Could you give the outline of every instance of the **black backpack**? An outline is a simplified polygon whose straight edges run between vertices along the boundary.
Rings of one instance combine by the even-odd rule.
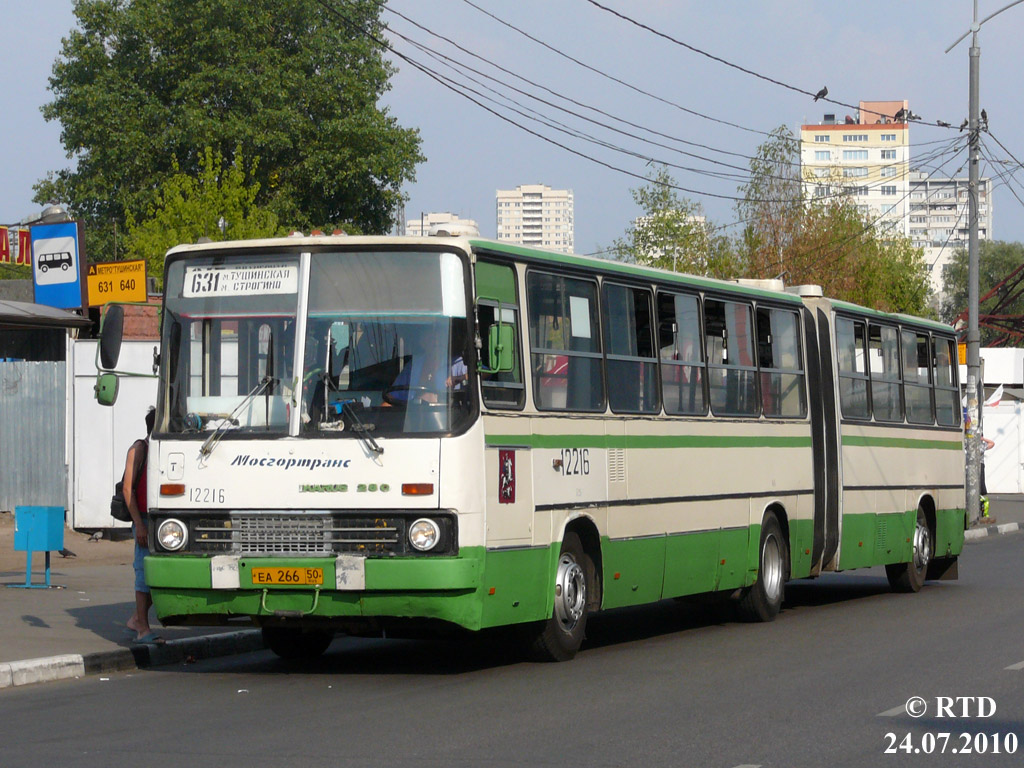
[[[116,520],[124,522],[132,522],[132,520],[123,491],[124,473],[122,479],[115,484],[115,489],[110,504],[110,514]],[[139,471],[145,471],[146,462],[148,451],[148,444],[143,440],[144,448]],[[139,475],[137,471],[136,476],[136,488]]]

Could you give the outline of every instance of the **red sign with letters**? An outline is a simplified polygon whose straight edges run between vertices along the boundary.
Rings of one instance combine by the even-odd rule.
[[[27,266],[31,266],[31,258],[32,250],[31,248],[30,229],[20,229],[18,232],[18,247],[17,251],[16,264]]]

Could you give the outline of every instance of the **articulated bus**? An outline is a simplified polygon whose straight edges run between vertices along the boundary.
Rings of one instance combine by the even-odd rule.
[[[793,289],[708,279],[468,237],[301,237],[179,246],[167,254],[157,410],[148,463],[150,547],[144,568],[158,616],[166,624],[254,623],[279,656],[314,656],[324,651],[336,632],[394,636],[426,630],[510,627],[535,658],[566,661],[578,651],[591,612],[714,591],[729,596],[746,618],[770,622],[781,609],[786,581],[883,564],[893,589],[915,593],[927,578],[955,578],[965,530],[964,461],[954,332],[946,325],[829,300],[811,285]],[[114,400],[119,333],[116,307],[105,318],[98,389],[104,403]]]

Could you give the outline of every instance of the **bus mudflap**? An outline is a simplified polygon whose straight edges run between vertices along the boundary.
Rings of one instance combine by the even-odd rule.
[[[952,557],[936,558],[931,561],[928,566],[926,580],[958,580],[958,556],[950,556]]]

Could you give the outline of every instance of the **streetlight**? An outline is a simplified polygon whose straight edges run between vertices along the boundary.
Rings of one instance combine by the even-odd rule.
[[[969,141],[969,242],[967,364],[967,384],[966,388],[967,408],[967,469],[966,502],[969,521],[974,522],[980,517],[980,497],[979,490],[980,472],[979,389],[983,392],[983,383],[980,378],[979,283],[979,249],[978,216],[980,145],[979,85],[980,51],[977,35],[982,25],[1004,11],[1024,1],[1014,0],[978,22],[978,0],[974,0],[973,22],[970,28],[945,50],[947,54],[968,35],[972,35],[969,57],[969,114],[968,119]]]
[[[44,209],[37,217],[29,217],[22,221],[22,225],[33,226],[31,225],[58,223],[71,221],[71,217],[61,205],[57,204],[51,204]]]

